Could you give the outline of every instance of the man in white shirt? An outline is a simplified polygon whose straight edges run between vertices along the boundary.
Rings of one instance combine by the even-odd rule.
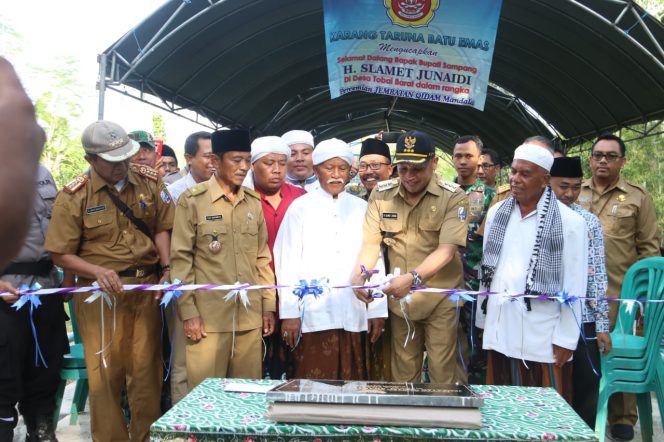
[[[516,149],[511,167],[510,181],[512,195],[489,210],[487,217],[481,273],[481,282],[484,289],[508,295],[560,296],[585,297],[587,282],[588,238],[584,219],[559,201],[548,185],[553,158],[550,152],[532,144],[524,144]],[[477,325],[484,328],[483,348],[488,350],[487,384],[507,385],[542,386],[554,387],[570,403],[572,366],[568,362],[577,346],[581,320],[581,304],[579,300],[560,301],[556,300],[490,295],[486,304],[486,318],[483,313],[485,304],[480,298]]]
[[[176,204],[180,195],[189,188],[194,186],[198,183],[208,181],[214,172],[212,159],[211,135],[209,132],[201,131],[190,134],[185,141],[185,158],[189,171],[187,175],[167,187],[168,191]]]
[[[362,245],[363,224],[367,203],[359,198],[344,192],[353,158],[352,151],[346,142],[336,139],[320,142],[313,153],[313,164],[321,187],[295,200],[290,206],[279,230],[274,248],[275,271],[279,285],[296,285],[303,281],[310,285],[314,279],[328,278],[329,287],[349,285],[357,256]],[[361,332],[369,331],[369,339],[374,343],[381,335],[387,315],[386,297],[378,298],[367,307],[356,298],[351,288],[327,288],[319,295],[307,293],[299,297],[292,288],[281,289],[279,296],[282,336],[289,347],[294,347],[293,362],[296,378],[360,380],[367,379]]]
[[[314,165],[312,160],[312,156],[314,149],[314,141],[313,137],[309,132],[302,130],[292,130],[283,134],[282,138],[291,149],[291,155],[287,164],[287,171],[286,180],[291,184],[299,187],[307,191],[311,191],[320,187],[318,179],[314,171]]]

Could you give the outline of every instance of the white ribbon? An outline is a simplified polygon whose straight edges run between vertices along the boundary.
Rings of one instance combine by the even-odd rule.
[[[107,368],[107,362],[104,353],[109,348],[112,343],[116,328],[116,306],[109,294],[101,290],[97,290],[90,296],[84,300],[84,302],[90,304],[101,298],[100,305],[101,331],[101,349],[94,354],[101,355],[101,358],[104,368]],[[106,303],[113,312],[113,322],[111,338],[107,344],[105,344],[105,336],[104,303]],[[98,287],[97,281],[92,285]]]
[[[246,287],[250,287],[249,283],[241,286],[239,280],[235,284],[237,288],[228,292],[223,299],[228,303],[231,299],[235,303],[237,303],[239,298],[241,303],[245,308],[248,312],[248,307],[250,303]],[[232,322],[233,326],[232,333],[232,339],[231,358],[235,357],[234,356],[234,350],[235,342],[236,326],[235,319],[236,313],[236,309],[233,309],[233,313]]]

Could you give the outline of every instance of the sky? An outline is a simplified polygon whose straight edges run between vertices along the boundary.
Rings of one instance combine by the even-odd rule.
[[[77,77],[83,86],[82,117],[72,125],[78,132],[97,119],[99,94],[96,88],[98,73],[97,55],[110,46],[159,7],[166,0],[63,0],[59,1],[47,0],[2,0],[0,4],[0,23],[7,24],[21,35],[21,52],[8,57],[15,67],[29,95],[34,100],[51,87],[49,78],[42,73],[35,73],[36,68],[49,68],[57,65],[57,58],[65,56],[72,57],[78,61],[79,69]],[[128,131],[139,129],[152,131],[152,115],[163,114],[166,130],[166,143],[173,147],[181,160],[184,142],[187,135],[195,131],[208,129],[113,91],[106,91],[104,118],[118,123]],[[6,55],[5,50],[0,46],[0,55]]]

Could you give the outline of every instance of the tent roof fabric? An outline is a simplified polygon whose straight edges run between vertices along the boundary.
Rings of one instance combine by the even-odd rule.
[[[432,134],[441,148],[450,149],[457,135],[480,134],[485,144],[507,156],[527,135],[556,133],[569,146],[594,137],[600,132],[664,117],[664,25],[630,2],[597,0],[504,0],[499,23],[487,101],[483,112],[467,107],[355,92],[331,101],[328,90],[322,0],[170,0],[102,53],[106,60],[106,82],[111,85],[127,85],[159,98],[174,109],[192,110],[220,125],[249,128],[256,135],[279,135],[291,129],[311,130],[318,140],[335,136],[349,141],[385,129],[419,128]]]

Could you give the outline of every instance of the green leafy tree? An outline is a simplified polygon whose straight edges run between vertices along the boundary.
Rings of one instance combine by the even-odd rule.
[[[82,87],[76,79],[77,63],[73,58],[56,59],[56,67],[48,69],[37,69],[43,76],[50,78],[53,84],[49,91],[43,94],[36,100],[35,105],[37,117],[46,134],[46,143],[42,157],[42,163],[50,169],[59,188],[87,169],[88,165],[84,158],[84,152],[81,147],[79,131],[73,125],[81,116]]]
[[[59,187],[87,169],[87,164],[79,142],[80,131],[72,125],[81,117],[82,87],[76,79],[78,68],[77,62],[72,58],[55,58],[50,61],[51,68],[36,67],[31,65],[23,66],[30,75],[39,78],[41,84],[45,85],[46,92],[39,96],[34,103],[37,117],[46,134],[46,142],[41,161],[52,173]],[[10,25],[10,20],[0,15],[0,46],[9,58],[18,57],[24,48],[23,37]]]

